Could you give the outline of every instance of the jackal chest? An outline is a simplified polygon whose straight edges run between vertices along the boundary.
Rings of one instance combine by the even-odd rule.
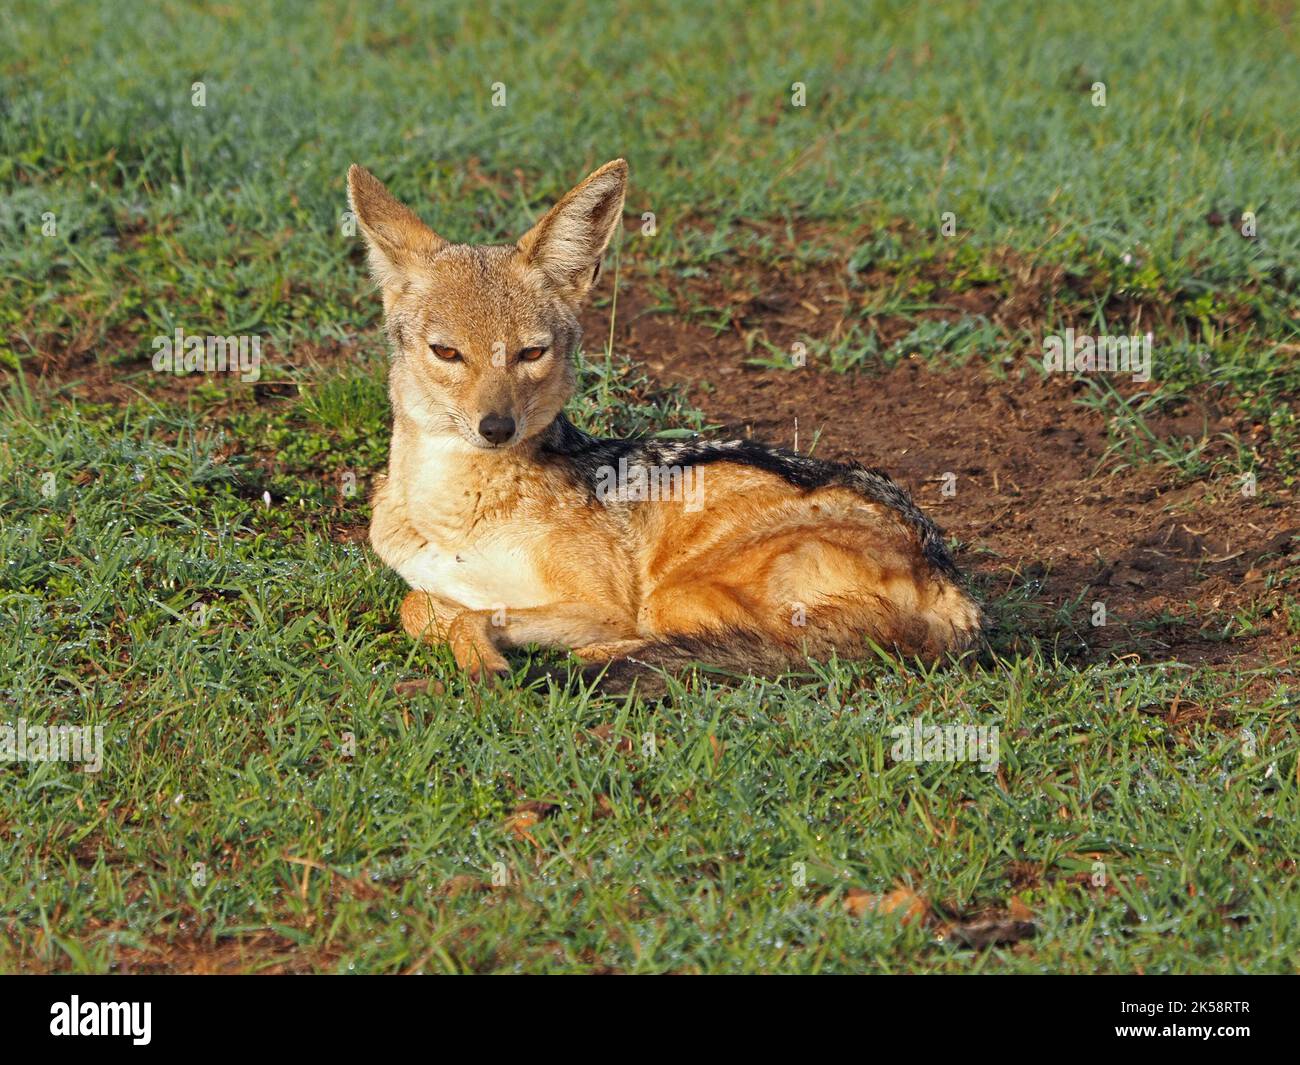
[[[494,471],[498,475],[486,477],[467,474],[443,456],[440,463],[429,463],[403,483],[399,504],[403,524],[414,530],[416,550],[393,565],[412,588],[447,598],[471,609],[490,609],[503,605],[519,608],[542,605],[555,600],[557,592],[548,576],[547,545],[555,532],[546,507],[544,486],[515,470]]]
[[[559,464],[470,453],[438,440],[395,437],[390,477],[376,499],[372,543],[378,528],[381,541],[395,545],[379,553],[414,589],[450,599],[470,609],[521,608],[582,600],[627,599],[618,588],[627,567],[617,521],[603,506],[593,505],[566,469]]]
[[[555,598],[543,573],[542,560],[530,549],[527,536],[507,526],[469,540],[447,543],[431,540],[398,567],[398,571],[411,587],[452,600],[470,609],[491,609],[502,605],[520,608],[544,605]]]
[[[405,500],[406,517],[424,545],[397,569],[412,588],[449,598],[471,609],[490,609],[504,604],[520,608],[545,604],[555,597],[545,576],[545,544],[552,532],[526,500],[510,500],[477,492],[440,491],[415,485]]]

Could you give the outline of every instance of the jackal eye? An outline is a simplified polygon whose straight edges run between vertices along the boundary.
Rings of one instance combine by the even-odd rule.
[[[547,347],[529,347],[521,350],[519,354],[519,360],[529,362],[536,361],[542,357],[547,351]]]
[[[462,357],[459,351],[450,347],[434,344],[430,344],[430,349],[439,359],[450,362],[461,361]]]

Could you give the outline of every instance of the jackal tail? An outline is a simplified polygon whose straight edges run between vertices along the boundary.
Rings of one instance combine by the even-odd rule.
[[[833,655],[857,660],[873,656],[872,645],[907,660],[919,660],[928,664],[959,659],[982,648],[984,641],[984,619],[979,607],[954,584],[943,581],[927,610],[907,616],[884,600],[869,609],[845,607],[809,613],[806,628],[793,630],[797,635],[733,628],[654,641],[601,661],[589,661],[582,671],[583,679],[612,694],[633,688],[645,696],[657,696],[667,690],[665,675],[678,675],[696,666],[707,674],[772,677],[806,668],[809,660],[826,660]]]

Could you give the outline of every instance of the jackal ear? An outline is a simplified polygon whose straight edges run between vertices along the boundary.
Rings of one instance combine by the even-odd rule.
[[[349,169],[347,177],[349,203],[366,241],[371,272],[374,279],[385,290],[400,287],[403,276],[416,261],[437,252],[446,242],[427,226],[408,208],[393,197],[382,183],[363,167],[353,164]]]
[[[584,297],[598,275],[601,258],[621,220],[628,169],[626,161],[620,158],[605,164],[568,192],[517,244],[527,261],[537,266],[569,299],[576,302]]]

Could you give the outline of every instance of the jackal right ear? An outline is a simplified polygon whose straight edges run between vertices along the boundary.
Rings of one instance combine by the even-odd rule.
[[[628,169],[627,162],[620,158],[605,164],[572,189],[517,243],[527,261],[536,265],[571,301],[578,302],[585,296],[598,275],[602,256],[621,220]]]
[[[437,252],[447,243],[427,226],[408,208],[393,197],[382,183],[363,167],[353,164],[349,169],[347,178],[349,203],[359,223],[368,248],[368,256],[373,278],[385,290],[400,287],[403,276],[416,261]]]

